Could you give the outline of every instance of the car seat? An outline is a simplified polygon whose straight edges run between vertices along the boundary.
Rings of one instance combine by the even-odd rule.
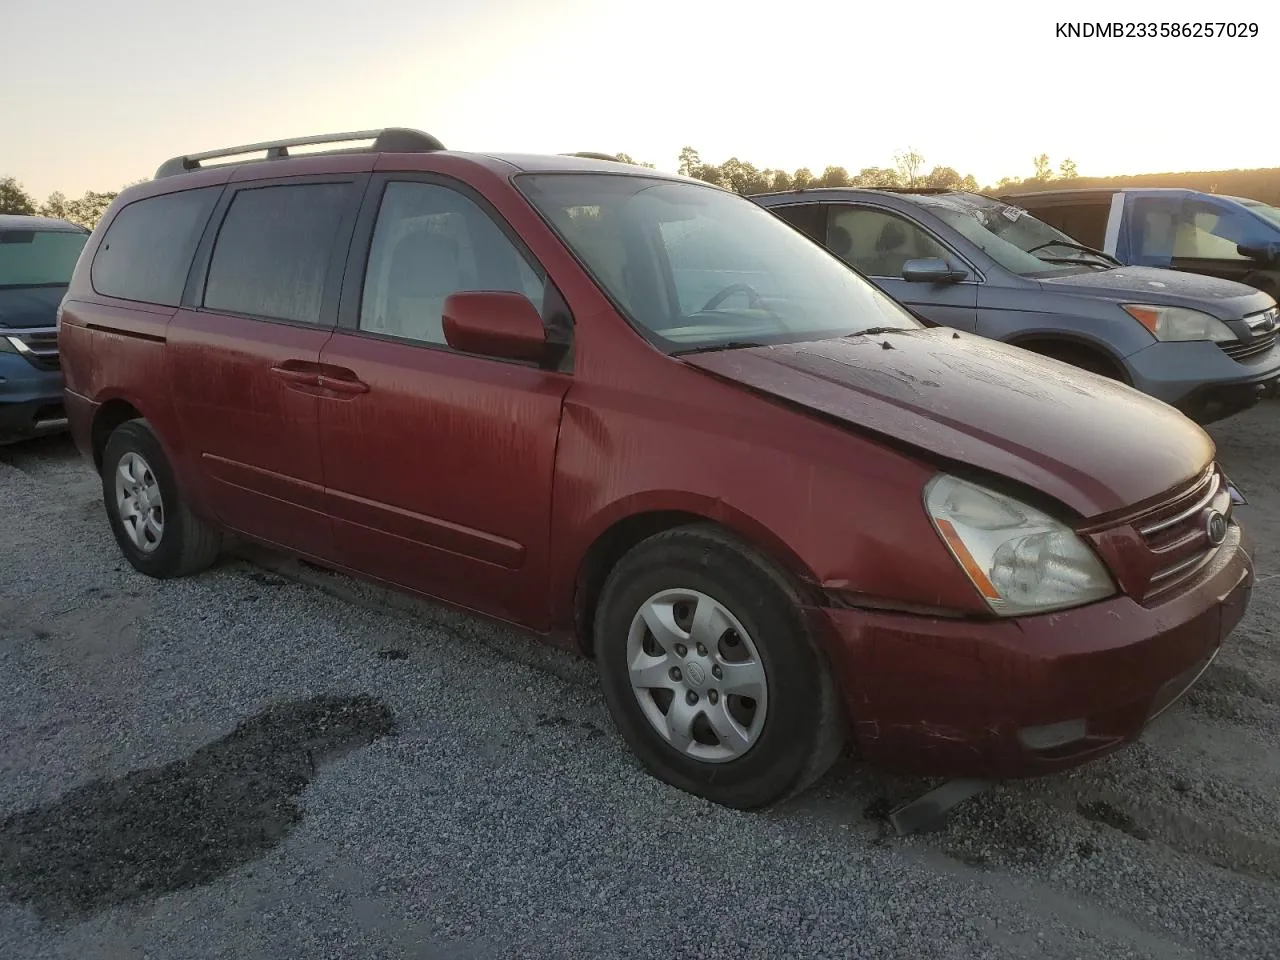
[[[443,303],[453,293],[466,288],[460,267],[458,244],[451,238],[427,228],[419,228],[401,239],[395,246],[387,279],[387,297],[384,327],[388,333],[434,343],[445,343],[442,325]]]

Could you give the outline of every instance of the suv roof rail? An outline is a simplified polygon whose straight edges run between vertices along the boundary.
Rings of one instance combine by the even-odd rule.
[[[372,146],[308,152],[302,155],[360,152],[373,152],[425,153],[445,150],[444,145],[435,137],[422,131],[409,128],[390,127],[379,129],[307,136],[242,145],[174,157],[161,164],[155,175],[157,179],[201,169],[204,161],[253,153],[265,152],[266,156],[237,162],[288,159],[290,147],[372,140]]]
[[[934,187],[882,186],[865,188],[882,192],[893,193],[912,194],[931,195],[955,192],[964,192],[952,187]]]
[[[600,152],[586,151],[575,152],[563,154],[565,156],[599,160],[614,162],[620,162],[617,156]]]

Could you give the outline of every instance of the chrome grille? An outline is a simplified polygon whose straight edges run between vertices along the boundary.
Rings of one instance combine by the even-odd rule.
[[[1143,599],[1156,597],[1194,579],[1199,572],[1211,562],[1219,547],[1212,542],[1208,528],[1208,519],[1214,510],[1230,524],[1232,503],[1225,479],[1215,463],[1199,478],[1179,495],[1134,522],[1135,527],[1154,560]]]
[[[1275,346],[1280,330],[1280,307],[1273,307],[1268,310],[1245,317],[1245,321],[1251,333],[1251,339],[1219,343],[1220,348],[1234,360],[1242,362],[1265,354]]]
[[[36,367],[47,370],[60,370],[60,361],[58,349],[58,327],[54,327],[19,330],[5,330],[2,335],[6,338],[11,347]]]

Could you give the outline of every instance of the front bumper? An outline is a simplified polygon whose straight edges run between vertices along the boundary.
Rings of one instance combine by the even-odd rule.
[[[1229,357],[1216,344],[1208,342],[1158,342],[1126,357],[1125,364],[1134,387],[1176,407],[1193,419],[1203,423],[1212,422],[1245,410],[1266,397],[1280,395],[1280,345],[1275,346],[1265,354],[1240,363]]]
[[[1038,775],[1072,767],[1108,753],[1138,737],[1146,726],[1196,681],[1247,610],[1254,578],[1250,544],[1237,525],[1197,585],[1161,604],[1147,608],[1125,596],[1058,613],[1000,621],[951,620],[903,614],[824,608],[812,610],[816,628],[826,636],[862,758],[886,771],[925,776],[1000,778]]]
[[[63,380],[60,370],[40,370],[19,355],[0,352],[0,442],[9,442],[64,431],[67,426],[63,405]]]

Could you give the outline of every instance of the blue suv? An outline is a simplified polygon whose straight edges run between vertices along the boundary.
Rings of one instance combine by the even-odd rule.
[[[825,188],[759,195],[752,198],[824,246],[925,320],[1006,342],[1119,381],[1170,404],[1203,425],[1230,416],[1280,392],[1280,316],[1275,299],[1264,291],[1230,280],[1120,262],[1116,257],[1076,240],[1016,206],[977,194],[944,190],[897,191]]]
[[[0,444],[66,430],[67,423],[63,406],[63,382],[58,355],[57,324],[59,307],[89,232],[70,221],[30,216],[0,215]]]

